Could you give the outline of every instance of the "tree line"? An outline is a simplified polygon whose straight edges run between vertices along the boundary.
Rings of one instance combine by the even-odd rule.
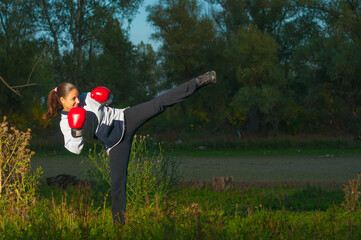
[[[82,91],[88,91],[99,85],[108,86],[115,96],[113,107],[125,107],[145,101],[170,88],[209,70],[216,70],[219,83],[201,91],[196,97],[174,107],[148,125],[150,131],[171,131],[179,128],[191,131],[202,130],[211,134],[227,132],[241,136],[249,134],[255,135],[315,133],[322,134],[327,132],[351,134],[356,138],[360,138],[361,97],[360,93],[361,83],[360,75],[361,67],[361,0],[330,0],[326,1],[304,0],[163,0],[147,7],[147,20],[155,30],[152,37],[161,44],[156,52],[151,45],[142,43],[136,46],[129,39],[130,24],[141,5],[147,1],[112,0],[108,1],[94,0],[0,0],[0,76],[22,94],[21,98],[4,85],[0,84],[0,112],[20,127],[29,127],[40,129],[48,127],[49,123],[41,119],[41,114],[45,111],[47,93],[62,81],[72,82]],[[26,87],[20,86],[37,83]]]

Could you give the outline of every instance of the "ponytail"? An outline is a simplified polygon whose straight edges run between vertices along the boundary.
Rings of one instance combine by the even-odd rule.
[[[60,111],[62,107],[62,105],[59,99],[55,90],[56,89],[52,89],[49,94],[48,99],[48,112],[43,115],[43,117],[44,119],[49,120],[56,116]]]
[[[43,115],[43,119],[49,120],[55,117],[63,108],[62,104],[60,100],[60,97],[66,98],[66,97],[71,90],[76,89],[74,85],[70,83],[65,82],[60,84],[55,88],[50,91],[48,98],[48,112]]]

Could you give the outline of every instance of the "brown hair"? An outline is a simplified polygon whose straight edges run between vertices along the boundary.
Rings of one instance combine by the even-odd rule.
[[[69,92],[77,88],[73,84],[66,82],[60,84],[55,88],[50,91],[48,98],[48,112],[43,115],[43,118],[49,120],[56,116],[61,110],[63,108],[62,104],[60,100],[60,97],[66,98]]]

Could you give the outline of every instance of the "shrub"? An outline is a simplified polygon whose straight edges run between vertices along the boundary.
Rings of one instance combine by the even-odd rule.
[[[173,159],[164,156],[164,152],[161,144],[155,142],[148,137],[150,136],[135,136],[132,145],[132,150],[128,167],[127,186],[127,202],[136,208],[146,204],[152,205],[158,201],[164,199],[179,179],[178,166],[177,162]],[[89,151],[88,169],[87,174],[91,181],[95,182],[94,189],[102,194],[109,194],[110,184],[109,157],[104,149],[97,153],[95,146],[94,149]]]
[[[15,204],[19,208],[25,207],[32,201],[35,199],[35,191],[38,184],[37,179],[41,177],[42,169],[38,168],[35,172],[31,173],[30,170],[31,169],[30,162],[31,156],[35,154],[28,147],[31,136],[30,134],[31,130],[29,129],[25,132],[19,131],[13,127],[9,128],[6,117],[4,117],[0,127],[0,202],[6,202]]]
[[[353,211],[360,205],[359,198],[361,194],[361,193],[359,190],[359,189],[361,182],[360,183],[361,177],[361,173],[359,173],[357,179],[353,179],[349,181],[349,184],[345,184],[344,187],[345,199],[343,203],[342,202],[342,206],[344,206],[346,210],[351,211]]]
[[[87,168],[86,174],[89,179],[92,183],[92,190],[93,188],[92,195],[96,202],[101,202],[104,196],[109,196],[110,190],[110,176],[109,161],[109,157],[105,149],[97,150],[96,143],[93,149],[89,149],[88,158],[83,161],[86,165],[86,170]]]

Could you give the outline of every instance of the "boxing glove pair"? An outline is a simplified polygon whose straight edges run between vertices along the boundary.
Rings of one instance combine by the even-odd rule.
[[[86,110],[80,107],[73,107],[68,113],[68,123],[71,129],[71,133],[73,137],[81,137],[83,133],[83,126],[85,122],[86,118]],[[96,87],[90,94],[91,98],[92,98],[100,103],[104,103],[105,102],[109,99],[110,95],[110,90],[107,88],[103,87],[99,86],[101,87]]]

